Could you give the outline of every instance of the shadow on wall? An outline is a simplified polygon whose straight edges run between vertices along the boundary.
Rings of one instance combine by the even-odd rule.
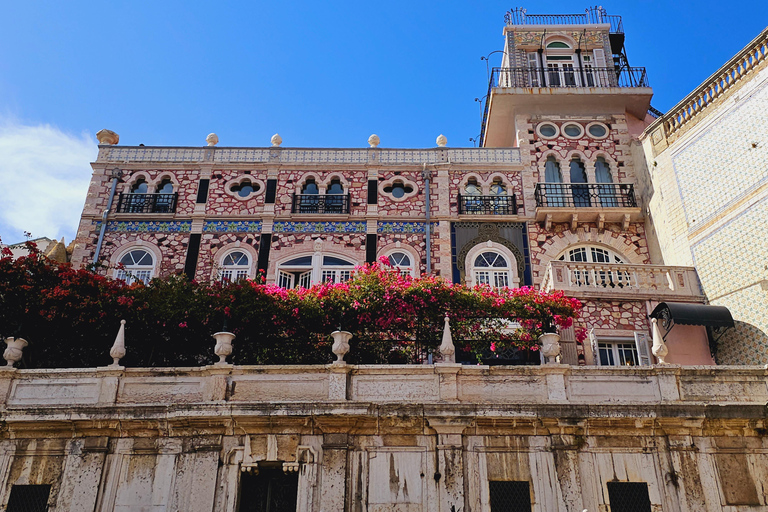
[[[747,365],[768,364],[768,334],[755,325],[735,320],[735,327],[727,331],[718,341],[717,353],[715,359],[718,365]]]

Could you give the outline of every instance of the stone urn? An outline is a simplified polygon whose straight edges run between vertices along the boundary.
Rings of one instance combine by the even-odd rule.
[[[225,361],[227,356],[231,355],[233,349],[233,345],[232,343],[235,337],[234,333],[228,332],[218,332],[212,335],[216,341],[214,352],[221,359],[215,364],[220,365],[224,365],[229,364]]]
[[[340,365],[347,364],[343,359],[350,349],[349,343],[348,343],[352,336],[351,332],[338,330],[331,333],[333,340],[332,351],[337,357],[333,364]]]
[[[28,346],[28,342],[22,338],[9,337],[4,340],[7,346],[3,354],[3,358],[7,361],[7,368],[13,368],[15,363],[21,360],[24,347]]]
[[[560,341],[560,335],[556,333],[544,333],[539,338],[539,345],[540,345],[542,354],[545,358],[545,362],[548,364],[556,364],[557,362],[556,358],[561,352],[559,341]]]

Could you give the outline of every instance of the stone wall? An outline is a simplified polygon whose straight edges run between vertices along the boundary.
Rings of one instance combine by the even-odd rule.
[[[582,368],[560,365],[520,368],[448,365],[395,366],[213,367],[179,369],[0,370],[0,409],[5,424],[0,437],[0,507],[6,508],[13,486],[50,484],[49,510],[127,511],[144,509],[231,512],[248,496],[243,486],[259,486],[261,474],[299,484],[290,496],[300,512],[320,510],[403,510],[408,511],[489,510],[490,502],[503,485],[522,486],[534,512],[608,510],[619,503],[614,486],[634,482],[648,498],[652,510],[706,511],[768,510],[761,484],[768,475],[768,443],[765,439],[768,382],[764,368],[684,368],[678,367]]]

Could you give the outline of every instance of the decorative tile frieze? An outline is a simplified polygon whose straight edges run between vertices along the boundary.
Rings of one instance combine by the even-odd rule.
[[[276,221],[273,225],[273,233],[366,233],[367,222],[303,222],[280,221]]]
[[[191,221],[107,221],[107,231],[114,232],[190,232],[191,228]],[[97,230],[101,228],[101,221],[93,221],[93,225]]]
[[[404,222],[378,221],[378,233],[425,233],[425,222]],[[431,225],[431,230],[434,234],[438,226],[438,223],[434,222]]]
[[[262,226],[262,221],[206,221],[203,228],[203,232],[226,232],[249,233],[261,232]]]

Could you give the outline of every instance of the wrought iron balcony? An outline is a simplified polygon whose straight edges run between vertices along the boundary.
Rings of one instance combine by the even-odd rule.
[[[679,267],[655,265],[617,264],[557,261],[551,261],[548,266],[541,285],[542,290],[549,291],[557,290],[564,291],[567,295],[576,297],[625,298],[663,300],[675,300],[687,302],[704,300],[695,269],[688,267]]]
[[[517,215],[517,206],[516,197],[514,194],[510,196],[504,195],[464,195],[458,194],[458,214],[465,214],[488,215]]]
[[[538,183],[535,189],[536,208],[636,208],[637,204],[634,193],[633,184],[615,184],[611,183],[587,184]]]
[[[560,14],[556,15],[548,14],[528,14],[525,8],[516,8],[510,11],[505,14],[505,22],[509,25],[574,25],[597,24],[610,24],[610,33],[624,33],[621,15],[608,15],[605,9],[601,7],[591,7],[586,9],[584,14]]]
[[[590,65],[585,65],[581,67],[576,66],[547,67],[532,66],[501,68],[493,68],[490,84],[490,88],[498,87],[507,88],[524,88],[539,87],[562,88],[576,87],[599,88],[628,88],[649,87],[645,67],[624,67],[618,69],[614,67],[594,67]]]
[[[349,214],[350,210],[350,195],[334,194],[319,195],[317,194],[293,194],[292,213],[305,214]]]
[[[117,213],[174,213],[176,210],[178,195],[177,193],[167,194],[145,194],[121,193],[119,197],[117,208]]]

